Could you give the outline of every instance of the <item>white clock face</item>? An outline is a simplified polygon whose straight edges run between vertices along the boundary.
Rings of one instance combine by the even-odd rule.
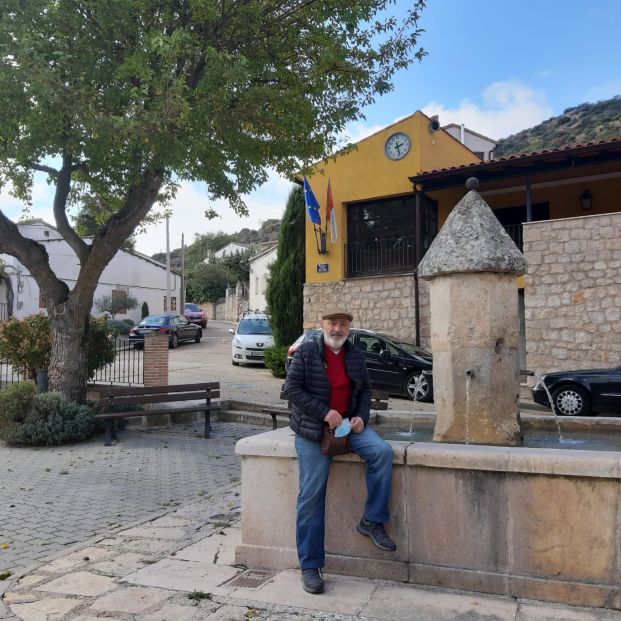
[[[385,152],[388,158],[392,160],[399,160],[407,155],[411,147],[411,143],[410,138],[405,134],[400,132],[391,135],[386,141],[385,146]]]

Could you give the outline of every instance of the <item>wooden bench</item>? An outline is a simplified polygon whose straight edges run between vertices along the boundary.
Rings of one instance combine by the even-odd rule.
[[[268,406],[261,408],[261,412],[270,415],[272,419],[272,428],[277,430],[277,416],[285,416],[290,417],[291,413],[291,401],[288,400],[288,406]],[[370,410],[388,410],[388,405],[389,393],[380,391],[372,390]],[[280,399],[287,400],[284,390],[281,390]]]
[[[99,392],[97,404],[100,411],[95,415],[95,419],[101,419],[105,421],[105,429],[104,446],[110,446],[114,433],[114,420],[124,418],[150,416],[166,414],[186,413],[200,411],[204,412],[204,438],[211,438],[211,429],[210,412],[221,409],[219,404],[212,404],[211,399],[220,397],[220,382],[205,382],[207,383],[186,384],[146,387],[136,387],[97,385],[89,387]],[[169,407],[163,407],[158,404],[177,402],[204,400],[204,403]],[[124,409],[130,406],[151,406],[155,404],[157,406],[144,410]]]

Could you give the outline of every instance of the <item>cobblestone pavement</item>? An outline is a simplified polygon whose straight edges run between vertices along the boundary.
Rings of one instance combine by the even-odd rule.
[[[201,438],[202,424],[143,430],[127,429],[120,432],[118,442],[111,447],[104,447],[101,435],[81,444],[39,449],[0,446],[0,574],[7,571],[17,574],[40,563],[43,558],[74,543],[86,540],[97,534],[114,532],[122,526],[144,520],[203,495],[209,495],[239,480],[239,459],[234,454],[234,445],[238,439],[267,429],[233,423],[214,422],[212,439]]]

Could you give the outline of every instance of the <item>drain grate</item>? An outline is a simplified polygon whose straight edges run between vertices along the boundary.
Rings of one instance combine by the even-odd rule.
[[[260,587],[274,576],[276,572],[271,572],[252,570],[246,570],[234,578],[233,578],[222,586],[241,588],[246,588],[255,589]]]

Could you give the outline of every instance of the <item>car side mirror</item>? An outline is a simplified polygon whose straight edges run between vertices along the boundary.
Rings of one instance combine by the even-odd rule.
[[[379,355],[379,356],[382,361],[389,361],[391,358],[392,357],[389,351],[387,350],[382,350]]]
[[[228,331],[231,334],[235,334],[235,330],[233,328],[229,328]]]

